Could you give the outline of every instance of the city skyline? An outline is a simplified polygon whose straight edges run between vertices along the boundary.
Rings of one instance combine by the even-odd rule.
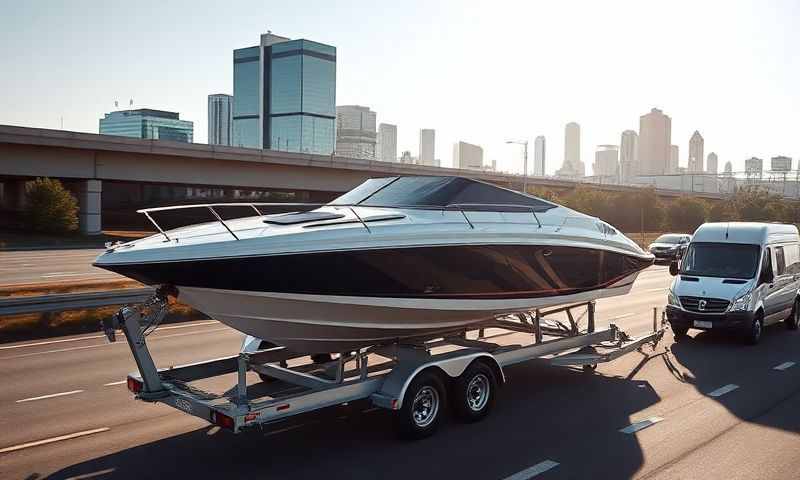
[[[97,132],[97,118],[112,110],[113,100],[133,98],[137,106],[181,112],[181,117],[195,122],[197,142],[207,142],[206,98],[211,91],[233,92],[230,51],[253,43],[254,36],[269,29],[293,38],[311,38],[339,48],[337,99],[342,104],[367,104],[398,128],[398,151],[418,152],[418,129],[430,126],[437,130],[435,150],[446,152],[455,139],[468,138],[484,146],[486,158],[497,158],[499,170],[522,171],[522,153],[503,142],[508,138],[548,137],[559,143],[564,123],[573,120],[582,126],[581,149],[588,153],[597,145],[615,142],[624,129],[635,129],[638,115],[655,105],[673,117],[672,139],[685,151],[684,140],[698,127],[720,157],[733,162],[735,172],[743,170],[746,157],[770,158],[780,152],[795,158],[800,154],[800,141],[793,133],[793,113],[800,108],[793,85],[800,68],[781,59],[792,58],[791,46],[800,40],[792,21],[800,11],[795,2],[776,2],[764,9],[758,1],[725,6],[726,22],[715,22],[720,7],[677,2],[662,9],[627,1],[613,6],[580,4],[581,18],[575,20],[573,4],[516,5],[520,15],[503,15],[504,9],[484,9],[478,4],[439,3],[425,6],[424,26],[449,25],[446,38],[426,32],[411,38],[399,34],[422,4],[407,4],[368,14],[393,21],[366,22],[361,32],[350,31],[341,20],[348,10],[312,0],[312,14],[298,18],[287,5],[276,5],[266,9],[256,2],[245,3],[223,22],[200,2],[192,10],[192,22],[183,22],[185,7],[144,2],[137,5],[110,5],[95,1],[83,8],[83,27],[59,20],[77,11],[70,5],[15,4],[0,21],[0,48],[14,74],[0,80],[2,91],[15,93],[0,99],[0,124],[59,129],[62,121],[66,130]],[[617,76],[589,81],[586,75],[608,56],[625,48],[644,61],[621,65]],[[714,35],[690,39],[675,35],[670,25],[688,23],[687,28],[713,25]],[[193,44],[180,61],[151,53],[164,43]],[[688,57],[688,69],[709,72],[691,80],[661,64]],[[479,85],[494,85],[492,101],[481,97],[467,116],[462,100],[482,91]],[[516,62],[529,44],[545,41],[550,45],[539,53],[535,62]],[[60,82],[48,82],[37,67],[43,57]],[[561,166],[561,148],[554,148],[547,169],[548,175]],[[728,115],[730,98],[739,98],[738,108],[760,115]],[[48,32],[48,38],[37,38],[33,30],[20,28],[33,21]],[[491,52],[479,72],[472,72],[471,58]],[[436,74],[411,77],[386,72],[423,70]],[[525,18],[540,18],[542,27],[531,33]],[[495,53],[486,37],[512,46]],[[571,32],[561,32],[555,27],[567,21],[575,25]],[[642,81],[641,71],[656,70],[662,74]],[[127,22],[111,24],[102,18],[125,18]],[[641,46],[630,43],[630,38],[647,39]],[[442,155],[443,166],[450,166],[448,155]],[[692,6],[691,19],[681,13]],[[600,25],[608,35],[595,35]],[[747,42],[758,33],[759,43]],[[653,14],[664,20],[654,25]],[[719,79],[738,78],[734,84]],[[759,93],[742,96],[742,90]],[[136,35],[144,31],[160,35]]]

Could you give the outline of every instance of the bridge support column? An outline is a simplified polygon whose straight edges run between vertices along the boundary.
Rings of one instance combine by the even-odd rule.
[[[79,207],[79,225],[81,233],[92,235],[101,234],[102,230],[101,205],[102,187],[102,180],[90,179],[81,182],[79,189],[78,199]]]

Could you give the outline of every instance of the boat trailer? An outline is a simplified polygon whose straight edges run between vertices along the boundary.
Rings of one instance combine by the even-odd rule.
[[[491,411],[498,388],[505,382],[504,367],[538,358],[558,366],[578,366],[591,373],[599,365],[650,345],[654,350],[664,334],[665,320],[654,307],[652,332],[639,338],[631,338],[613,324],[602,330],[595,329],[595,302],[591,301],[551,309],[517,313],[429,338],[412,338],[338,354],[322,359],[268,344],[252,337],[246,337],[240,354],[159,370],[147,348],[146,337],[157,328],[167,311],[169,291],[160,288],[153,297],[140,305],[123,307],[112,317],[101,322],[108,340],[114,343],[119,329],[124,335],[139,369],[127,377],[127,387],[140,400],[165,404],[234,432],[283,420],[293,416],[367,398],[376,406],[394,411],[399,434],[412,439],[431,435],[439,425],[444,408],[451,407],[458,418],[467,422],[481,419]],[[190,382],[237,373],[237,383],[224,393],[211,393],[194,386]],[[256,372],[261,381],[248,383],[248,371]],[[581,319],[586,316],[586,327],[581,329]],[[559,313],[567,319],[553,319]]]

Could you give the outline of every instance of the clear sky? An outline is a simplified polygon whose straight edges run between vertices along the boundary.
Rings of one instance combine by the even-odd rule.
[[[505,145],[505,139],[530,139],[543,134],[547,139],[547,170],[552,173],[563,161],[563,126],[573,120],[582,128],[582,158],[589,174],[596,144],[618,144],[623,129],[638,129],[638,117],[656,106],[672,117],[672,142],[680,146],[681,164],[686,166],[689,136],[697,128],[705,138],[705,151],[718,153],[721,167],[730,160],[739,171],[747,157],[800,156],[800,1],[722,1],[466,1],[379,0],[227,1],[18,1],[0,0],[0,124],[56,128],[78,131],[98,132],[98,118],[132,98],[135,106],[179,111],[183,119],[195,121],[195,142],[206,142],[208,93],[232,93],[232,49],[257,44],[261,33],[269,31],[293,38],[306,38],[337,46],[337,104],[362,104],[376,110],[379,122],[398,124],[398,148],[417,154],[419,128],[436,128],[436,155],[445,167],[452,165],[452,142],[462,140],[484,146],[486,163],[496,158],[500,170],[521,171],[521,146]]]

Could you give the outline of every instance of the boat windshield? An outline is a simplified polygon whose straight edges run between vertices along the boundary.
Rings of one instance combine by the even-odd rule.
[[[750,279],[754,277],[758,266],[760,246],[751,244],[713,243],[709,242],[691,243],[681,263],[681,274],[696,276],[744,279]]]
[[[391,177],[368,180],[354,189],[331,202],[330,205],[399,206],[419,206],[446,207],[452,205],[461,205],[478,204],[484,206],[495,206],[491,210],[514,210],[513,206],[524,206],[525,210],[544,211],[559,206],[544,200],[483,182],[460,177],[434,177],[410,176],[408,177]]]

